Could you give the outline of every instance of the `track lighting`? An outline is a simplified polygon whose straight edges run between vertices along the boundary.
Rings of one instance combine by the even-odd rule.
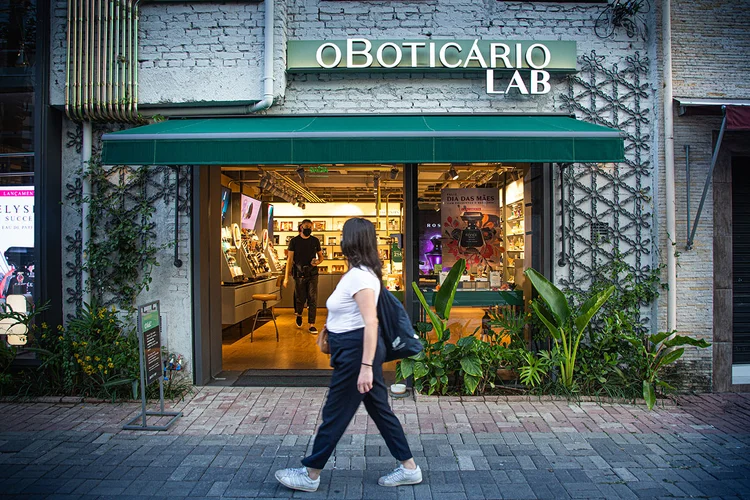
[[[449,178],[452,180],[457,180],[459,176],[456,170],[452,165],[449,170]]]
[[[305,172],[304,168],[300,166],[296,170],[296,172],[302,182],[306,181],[305,180]]]
[[[399,172],[397,168],[396,169],[395,167],[390,170],[390,178],[391,180],[395,180],[397,177]]]

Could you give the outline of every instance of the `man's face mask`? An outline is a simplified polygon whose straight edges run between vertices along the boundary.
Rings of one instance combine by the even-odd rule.
[[[302,234],[305,236],[310,236],[312,232],[312,229],[308,227],[304,227],[302,230]]]

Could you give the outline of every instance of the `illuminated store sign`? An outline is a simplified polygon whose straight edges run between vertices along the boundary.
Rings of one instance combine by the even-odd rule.
[[[487,94],[502,94],[514,91],[523,94],[547,94],[551,89],[549,82],[550,74],[555,72],[564,73],[576,72],[576,43],[571,41],[497,41],[476,39],[472,40],[371,40],[364,38],[352,38],[345,40],[323,41],[288,41],[287,72],[380,71],[486,71]],[[506,83],[497,82],[498,77]]]

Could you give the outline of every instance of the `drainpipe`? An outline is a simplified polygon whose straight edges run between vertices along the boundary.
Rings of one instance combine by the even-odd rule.
[[[265,21],[264,36],[265,40],[264,55],[264,74],[263,78],[264,86],[264,99],[248,107],[246,113],[248,114],[269,109],[273,103],[274,83],[274,59],[273,55],[274,49],[274,20],[275,15],[274,6],[274,0],[265,0]]]
[[[91,230],[89,212],[89,200],[91,193],[91,180],[88,171],[92,153],[93,133],[91,121],[84,121],[82,125],[83,126],[82,157],[82,167],[84,174],[82,177],[82,195],[83,199],[81,207],[82,217],[82,230],[81,234],[82,256],[82,260],[83,270],[81,275],[82,279],[83,302],[87,304],[91,304],[91,285],[88,283],[90,275],[88,268],[88,245],[91,238]]]
[[[159,115],[167,117],[214,116],[222,116],[245,115],[267,110],[273,104],[274,96],[274,41],[275,13],[274,0],[264,0],[265,15],[264,38],[264,75],[262,79],[264,84],[264,98],[252,105],[232,106],[215,106],[184,108],[153,108],[143,111],[152,116]]]
[[[671,9],[670,0],[662,0],[662,32],[664,64],[663,68],[664,94],[663,100],[664,114],[666,207],[667,265],[667,331],[673,331],[677,329],[677,314],[676,310],[677,294],[676,261],[676,209],[675,186],[674,145],[673,111],[672,65],[671,48]]]

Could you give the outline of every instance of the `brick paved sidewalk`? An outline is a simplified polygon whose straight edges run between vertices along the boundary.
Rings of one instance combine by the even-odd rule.
[[[294,493],[275,483],[273,470],[298,465],[311,443],[325,395],[325,389],[205,387],[197,391],[188,401],[175,405],[185,416],[167,433],[122,431],[120,426],[140,409],[138,404],[0,404],[0,496],[22,498],[202,498],[369,498],[386,499],[575,498],[634,498],[689,497],[750,498],[750,395],[706,395],[686,397],[652,412],[639,405],[576,403],[522,398],[429,398],[393,400],[393,408],[404,423],[414,455],[425,471],[424,484],[394,489],[378,487],[376,478],[396,465],[363,408],[356,416],[323,475],[320,490],[313,494]]]

